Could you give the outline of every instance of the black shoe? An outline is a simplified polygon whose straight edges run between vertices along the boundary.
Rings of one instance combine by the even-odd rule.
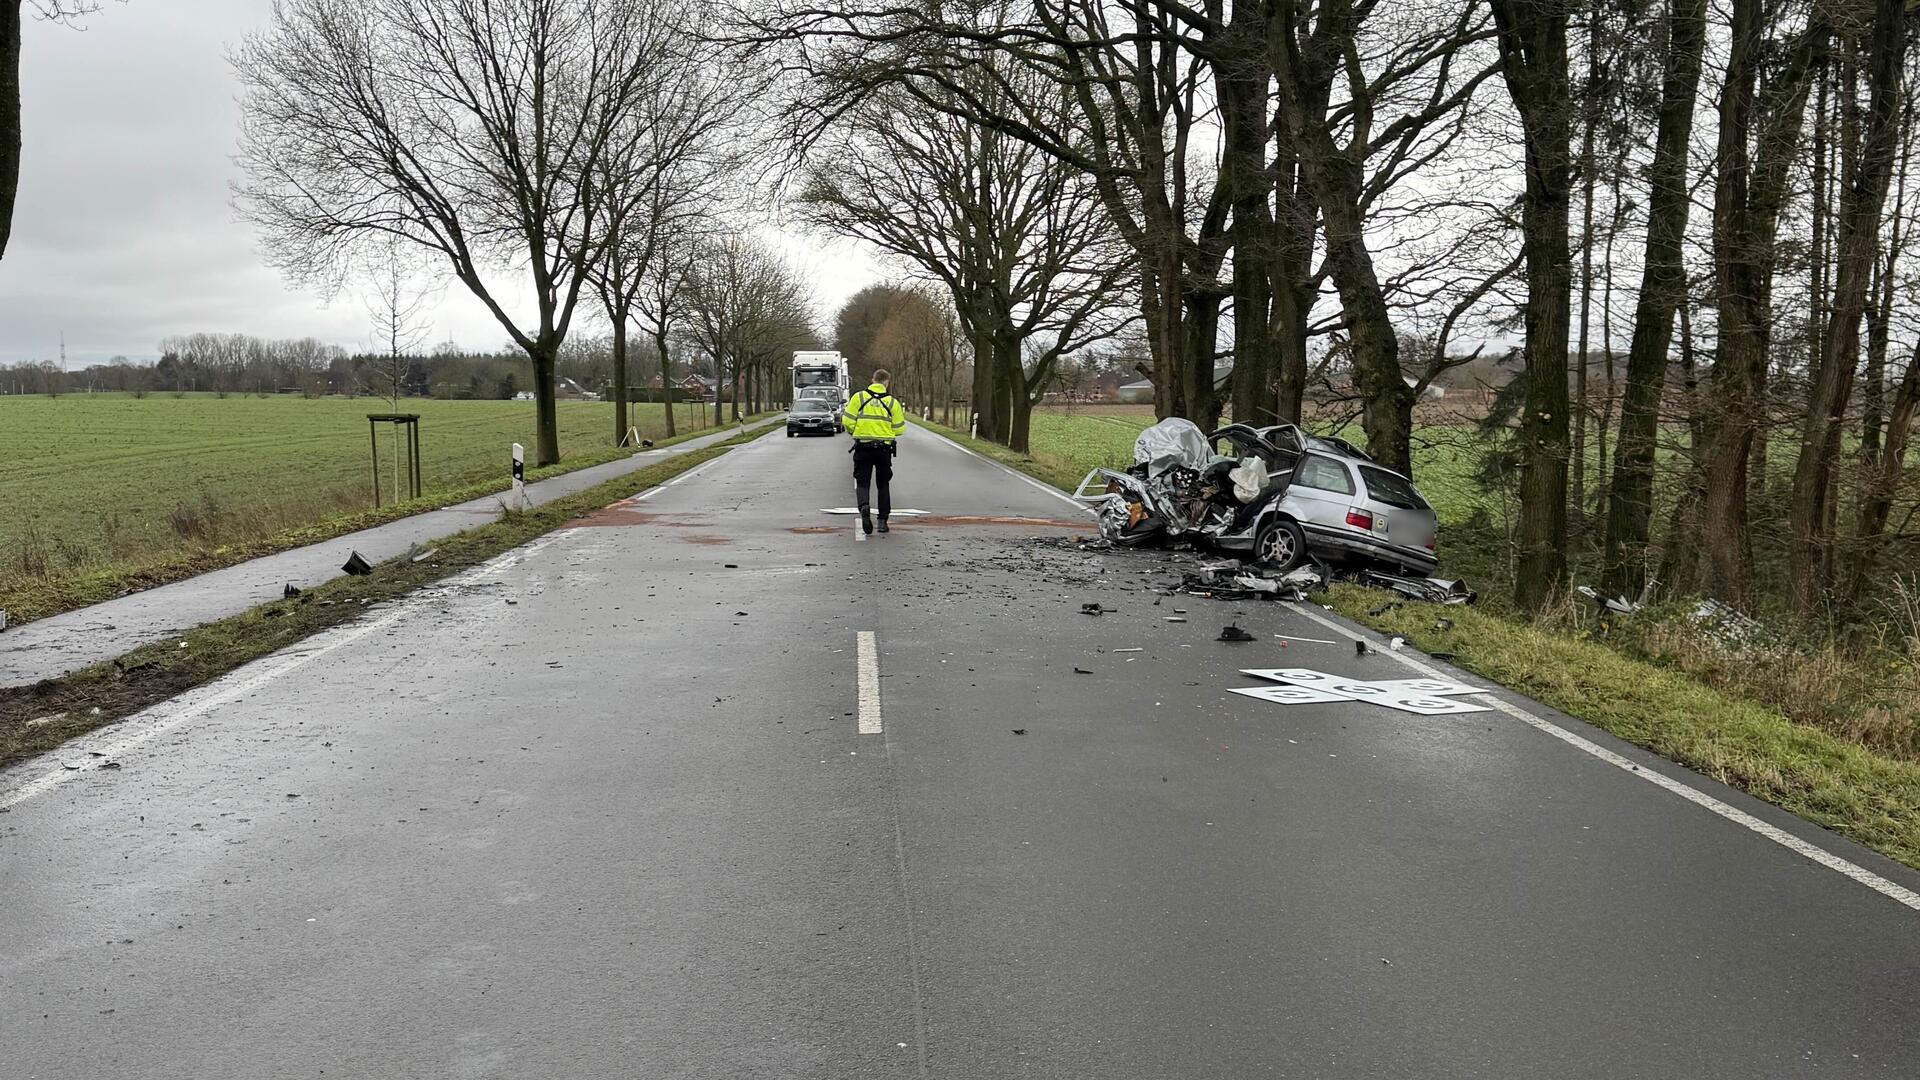
[[[887,517],[882,517],[879,522],[878,529],[879,533],[889,533],[889,528]]]
[[[868,507],[861,507],[860,510],[863,532],[870,535],[874,532],[874,524]]]

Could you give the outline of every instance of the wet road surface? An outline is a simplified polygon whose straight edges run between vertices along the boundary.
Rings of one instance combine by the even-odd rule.
[[[1665,775],[1897,891],[1920,883],[1885,860],[1508,694],[1500,698],[1625,760],[1623,769],[1501,711],[1425,718],[1359,702],[1284,706],[1229,695],[1243,667],[1299,666],[1373,680],[1416,676],[1392,655],[1360,656],[1324,612],[1154,595],[1164,555],[1088,555],[1059,542],[1087,519],[1054,495],[916,431],[901,453],[895,503],[929,513],[872,539],[822,510],[852,501],[844,441],[767,438],[480,569],[0,777],[0,1077],[17,1078],[518,1077],[773,1078],[1606,1077],[1911,1076],[1920,1070],[1920,911],[1636,774]],[[1251,645],[1212,640],[1232,620],[1260,635]]]
[[[415,515],[306,546],[277,553],[7,629],[0,637],[0,687],[24,686],[65,675],[199,625],[229,617],[279,597],[287,583],[304,589],[343,576],[342,564],[356,551],[375,564],[499,518],[504,494],[496,494]],[[740,430],[731,426],[715,433],[526,484],[527,503],[537,506],[577,493],[631,472],[733,438]]]

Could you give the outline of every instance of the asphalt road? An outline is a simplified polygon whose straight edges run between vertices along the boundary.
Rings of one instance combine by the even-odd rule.
[[[1067,544],[1073,507],[917,431],[902,453],[896,503],[931,515],[870,540],[822,509],[852,502],[843,441],[768,438],[488,566],[0,778],[0,1075],[12,1078],[559,1077],[723,1078],[1676,1077],[1914,1076],[1920,1069],[1920,914],[1899,900],[1916,874],[1508,694],[1542,728],[1502,711],[1426,718],[1362,703],[1282,706],[1232,696],[1240,667],[1301,666],[1376,680],[1417,675],[1389,653],[1360,657],[1322,612],[1154,595],[1164,556],[1083,554]],[[862,632],[871,637],[877,689],[862,706]],[[1747,824],[1646,781],[1669,776]],[[1251,645],[1212,640],[1230,619],[1260,635]],[[1782,838],[1857,871],[1867,885],[1782,844]],[[1589,739],[1612,763],[1546,729]]]

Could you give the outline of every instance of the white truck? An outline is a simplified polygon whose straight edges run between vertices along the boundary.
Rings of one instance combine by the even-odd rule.
[[[848,363],[840,353],[831,351],[796,351],[793,356],[791,368],[793,397],[796,401],[804,397],[827,397],[830,390],[835,408],[842,406],[849,398],[851,390]]]

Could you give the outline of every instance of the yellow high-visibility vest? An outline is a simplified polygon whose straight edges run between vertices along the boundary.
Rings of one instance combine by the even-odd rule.
[[[876,383],[852,395],[843,410],[844,427],[856,441],[873,441],[892,442],[906,429],[905,411],[898,399],[891,396],[883,385]]]

